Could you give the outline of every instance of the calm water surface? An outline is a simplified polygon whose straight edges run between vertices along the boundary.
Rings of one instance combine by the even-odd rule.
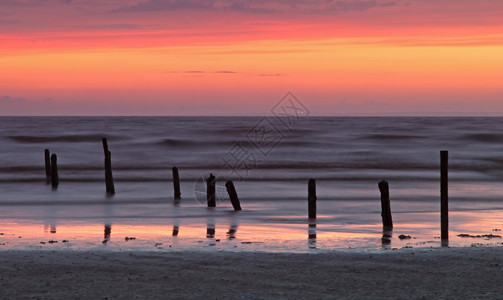
[[[500,238],[460,238],[457,234],[498,235],[503,225],[503,118],[371,118],[305,117],[288,124],[271,117],[40,117],[2,117],[0,121],[0,223],[0,247],[36,249],[41,248],[90,249],[207,250],[311,252],[353,248],[368,249],[439,246],[439,150],[449,150],[450,220],[450,246],[501,245]],[[378,183],[382,179],[389,180],[395,229],[390,244],[383,245]],[[106,197],[104,183],[102,137],[107,137],[112,156],[116,193],[113,197]],[[44,153],[45,148],[58,155],[60,186],[55,191],[45,182]],[[307,181],[310,177],[317,179],[318,215],[315,226],[307,220]],[[211,172],[217,177],[218,208],[206,209],[204,180]],[[233,179],[244,211],[234,213],[226,195],[224,183]],[[180,169],[182,200],[174,204],[171,169],[174,165]],[[410,235],[411,239],[399,240],[399,234]]]

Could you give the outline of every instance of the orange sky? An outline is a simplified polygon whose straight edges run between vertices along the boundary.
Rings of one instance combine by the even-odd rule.
[[[308,0],[303,1],[269,0],[250,1],[238,0],[130,0],[126,1],[68,0],[7,0],[0,3],[0,115],[268,115],[270,109],[286,92],[291,91],[316,115],[502,115],[503,71],[503,2],[494,0],[472,1],[467,4],[452,0],[367,0],[344,1]]]

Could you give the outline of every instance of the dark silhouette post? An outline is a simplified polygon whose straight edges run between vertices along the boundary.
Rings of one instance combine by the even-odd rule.
[[[57,156],[56,154],[52,154],[51,159],[51,183],[53,188],[55,189],[58,187],[59,183],[58,169],[57,162]]]
[[[106,137],[102,139],[103,144],[105,159],[105,174],[106,192],[109,194],[115,194],[115,190],[112,172],[111,157],[111,153],[109,150],[107,141]]]
[[[448,151],[441,151],[441,182],[440,186],[441,194],[441,239],[443,242],[448,241]]]
[[[173,177],[174,193],[174,199],[176,200],[180,200],[181,198],[180,186],[178,169],[177,167],[173,167],[172,170]]]
[[[233,182],[229,180],[229,181],[226,182],[226,188],[230,198],[230,200],[232,204],[235,211],[239,211],[242,210],[240,205],[240,201],[239,199],[236,191]]]
[[[316,219],[316,202],[317,198],[316,193],[316,181],[313,179],[309,179],[308,184],[308,218],[311,219]]]
[[[383,225],[383,228],[387,229],[388,231],[392,229],[393,227],[392,217],[390,205],[389,187],[388,182],[383,180],[383,181],[379,182],[378,186],[381,194],[381,213]]]
[[[51,160],[50,153],[49,149],[45,149],[45,168],[46,178],[46,182],[48,185],[51,181]]]
[[[216,179],[214,175],[210,173],[210,175],[206,182],[207,184],[207,203],[208,207],[216,207],[216,199],[215,195],[216,189],[215,184],[216,186]]]

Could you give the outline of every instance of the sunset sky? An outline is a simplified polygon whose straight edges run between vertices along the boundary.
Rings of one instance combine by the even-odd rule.
[[[503,115],[503,1],[497,0],[262,0],[251,1],[226,0],[0,0],[0,115],[268,115],[272,107],[290,90],[315,115]]]

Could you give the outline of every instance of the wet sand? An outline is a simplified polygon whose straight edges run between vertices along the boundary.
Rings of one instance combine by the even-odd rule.
[[[42,250],[24,251],[0,251],[0,298],[5,299],[133,299],[137,298],[160,299],[174,298],[193,299],[322,299],[462,299],[501,299],[503,292],[503,248],[498,247],[407,249],[365,252],[359,251],[344,251],[328,253],[304,254],[240,252],[120,252],[98,251],[46,251]]]

